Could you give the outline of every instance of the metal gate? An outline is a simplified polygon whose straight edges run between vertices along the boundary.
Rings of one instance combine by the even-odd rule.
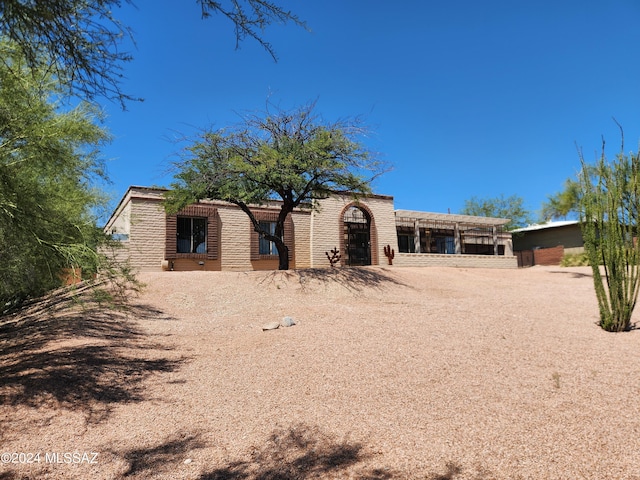
[[[347,243],[346,247],[347,251],[347,265],[358,266],[371,265],[370,233],[368,224],[356,223],[348,223],[344,225],[347,230]]]
[[[346,257],[346,265],[356,266],[371,265],[370,225],[370,219],[368,214],[362,209],[356,206],[352,206],[345,211],[343,216]]]

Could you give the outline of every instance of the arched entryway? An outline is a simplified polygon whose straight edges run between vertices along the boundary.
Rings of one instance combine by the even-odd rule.
[[[344,260],[346,265],[355,266],[372,265],[371,232],[371,217],[369,213],[358,206],[352,205],[345,210],[343,216],[343,229],[344,249],[345,255]]]

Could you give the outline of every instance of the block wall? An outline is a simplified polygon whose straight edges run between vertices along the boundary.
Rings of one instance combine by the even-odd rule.
[[[130,234],[131,218],[131,204],[129,201],[120,211],[116,217],[115,217],[110,225],[107,233],[112,234],[123,234],[128,235]]]
[[[294,226],[295,246],[295,268],[311,268],[311,211],[304,211],[302,212],[295,212],[292,214]]]
[[[199,270],[221,270],[236,271],[259,270],[273,270],[278,268],[278,258],[251,260],[251,237],[252,227],[248,216],[242,210],[232,205],[216,204],[219,222],[218,229],[218,236],[219,242],[217,260],[183,258],[171,260],[167,267],[176,271]],[[302,268],[310,266],[309,249],[310,212],[293,212],[292,217],[294,229],[294,251],[290,264],[290,268]]]
[[[387,260],[383,252],[384,246],[389,245],[397,252],[397,238],[395,222],[395,216],[392,197],[373,196],[361,198],[355,202],[351,196],[335,196],[318,202],[318,209],[313,212],[311,218],[311,267],[330,267],[329,263],[325,253],[341,245],[340,239],[343,234],[343,219],[341,215],[345,208],[351,204],[362,204],[371,212],[376,231],[375,238],[377,245],[372,245],[372,263],[376,264],[387,265]],[[346,253],[341,251],[343,258]]]
[[[518,264],[516,256],[474,255],[432,254],[400,253],[396,253],[394,258],[393,265],[401,267],[404,266],[440,266],[457,267],[480,268],[517,268]]]
[[[129,257],[132,266],[142,271],[159,270],[164,259],[166,230],[165,212],[160,200],[147,198],[140,198],[132,197],[131,203],[129,246]]]

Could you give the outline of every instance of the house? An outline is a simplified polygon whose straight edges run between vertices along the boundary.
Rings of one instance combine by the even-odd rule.
[[[542,224],[537,224],[514,230],[513,243],[515,251],[554,247],[562,245],[567,253],[581,253],[584,249],[584,245],[580,223],[581,222],[573,220],[571,221],[555,221]]]
[[[340,265],[389,265],[385,250],[394,252],[393,266],[426,266],[433,265],[471,267],[515,268],[518,262],[513,254],[511,234],[502,229],[509,219],[443,214],[394,209],[393,196],[372,194],[355,198],[346,193],[318,201],[315,209],[296,209],[286,218],[284,240],[289,248],[290,269],[329,267],[328,253],[337,248],[341,256]],[[175,215],[167,215],[163,208],[164,189],[132,186],[127,191],[104,227],[104,231],[122,244],[115,255],[129,261],[137,270],[269,270],[278,268],[278,257],[274,244],[262,238],[255,232],[247,215],[238,206],[219,200],[204,200],[187,207]],[[251,207],[255,217],[266,228],[273,228],[280,208],[277,201]]]
[[[532,225],[512,231],[514,251],[519,260],[519,266],[544,265],[558,265],[565,254],[575,254],[584,252],[584,245],[580,222],[573,220],[569,221],[556,221]]]

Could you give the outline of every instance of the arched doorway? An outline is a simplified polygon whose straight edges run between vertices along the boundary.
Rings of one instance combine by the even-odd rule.
[[[346,256],[345,261],[346,265],[356,266],[371,265],[371,219],[369,214],[364,210],[356,206],[351,206],[344,211],[343,220],[343,230]]]

